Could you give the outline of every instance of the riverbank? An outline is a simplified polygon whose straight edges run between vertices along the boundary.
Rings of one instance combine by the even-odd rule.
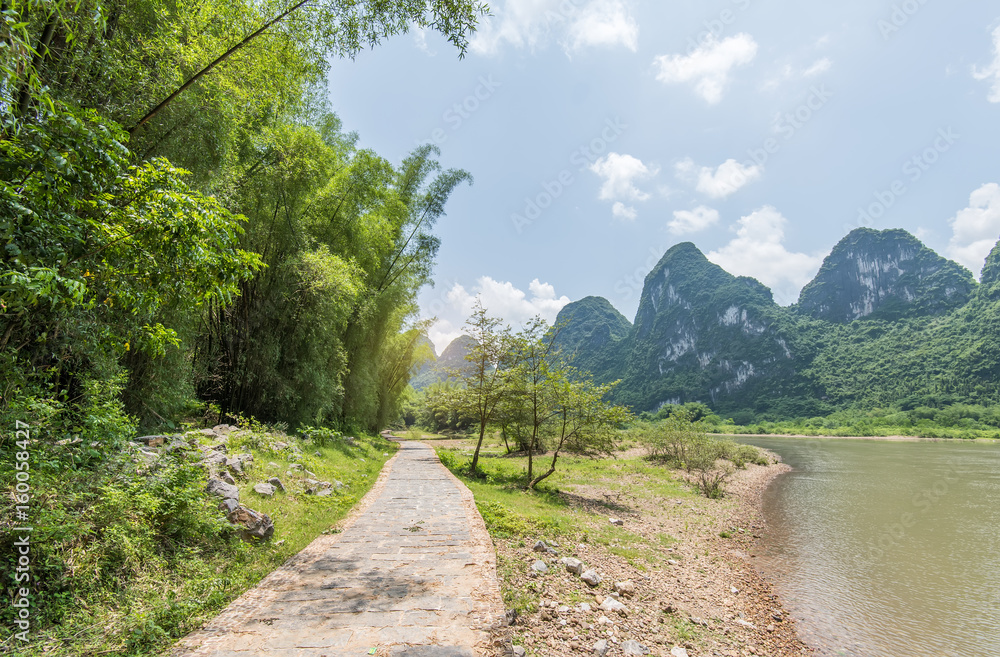
[[[807,654],[785,609],[766,580],[755,570],[752,558],[764,528],[760,499],[769,482],[790,468],[780,463],[763,466],[750,465],[732,476],[725,499],[711,500],[694,493],[682,475],[633,456],[611,460],[560,459],[560,469],[538,493],[525,493],[509,485],[513,474],[523,471],[524,459],[493,456],[484,459],[487,481],[463,479],[472,490],[496,545],[499,575],[506,606],[519,614],[513,625],[496,632],[494,655],[502,655],[505,641],[523,647],[526,655],[549,656],[592,654],[602,640],[609,644],[609,655],[621,655],[633,641],[653,655],[786,656]],[[592,588],[559,560],[567,557],[581,561],[584,569],[593,569],[602,580]],[[438,447],[444,461],[458,473],[466,460],[461,446]],[[554,552],[538,551],[537,542],[544,541]],[[613,611],[615,594],[626,610]]]

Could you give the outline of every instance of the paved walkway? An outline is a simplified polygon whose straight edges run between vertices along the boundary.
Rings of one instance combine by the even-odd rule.
[[[363,499],[341,534],[320,537],[232,604],[208,625],[181,641],[170,654],[180,657],[328,657],[378,654],[402,657],[475,657],[486,654],[489,627],[500,620],[503,610],[497,581],[494,549],[468,489],[441,465],[432,449],[421,443],[401,443],[399,453],[387,463],[371,492]]]

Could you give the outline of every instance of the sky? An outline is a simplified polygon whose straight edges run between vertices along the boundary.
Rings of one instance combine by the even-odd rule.
[[[436,143],[443,167],[469,170],[476,182],[455,190],[434,230],[441,240],[433,285],[419,297],[422,318],[437,318],[429,334],[439,352],[458,335],[477,295],[489,311],[515,326],[538,314],[552,323],[562,306],[590,295],[605,297],[630,320],[636,313],[644,277],[672,245],[689,240],[731,274],[753,276],[772,289],[777,303],[791,305],[836,243],[855,227],[907,229],[936,251],[964,265],[978,278],[984,259],[1000,235],[1000,4],[983,0],[843,0],[836,2],[737,0],[495,0],[463,58],[436,32],[415,30],[330,67],[330,102],[347,129],[360,133],[359,145],[398,163],[420,143]]]

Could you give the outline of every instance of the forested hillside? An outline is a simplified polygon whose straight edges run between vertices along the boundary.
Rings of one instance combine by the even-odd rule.
[[[1000,269],[1000,246],[985,262],[981,283],[977,284],[968,270],[937,255],[905,231],[857,229],[843,239],[827,257],[815,279],[803,289],[799,303],[787,308],[776,305],[766,287],[753,279],[732,276],[707,260],[693,244],[683,243],[671,248],[646,278],[635,323],[627,330],[603,308],[608,302],[591,298],[566,306],[559,317],[557,343],[566,355],[591,368],[599,381],[622,380],[615,398],[639,411],[654,411],[666,404],[703,402],[725,415],[748,421],[756,417],[779,419],[819,416],[844,408],[995,403],[1000,400],[1000,312],[997,273]]]

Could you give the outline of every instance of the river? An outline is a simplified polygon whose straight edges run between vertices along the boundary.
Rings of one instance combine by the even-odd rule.
[[[796,617],[801,637],[822,655],[869,657],[1000,657],[1000,445],[959,442],[895,442],[825,439],[751,439],[741,440],[776,452],[795,470],[776,479],[763,498],[768,526],[758,564],[776,586],[790,612]]]

